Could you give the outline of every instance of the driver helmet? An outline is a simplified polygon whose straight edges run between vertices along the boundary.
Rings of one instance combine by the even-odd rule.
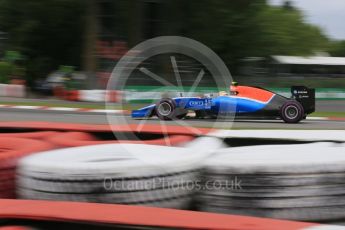
[[[228,96],[228,93],[225,91],[220,91],[219,94],[219,96]]]

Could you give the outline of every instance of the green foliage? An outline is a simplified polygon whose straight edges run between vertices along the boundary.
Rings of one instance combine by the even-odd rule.
[[[258,43],[259,51],[260,51],[258,56],[265,56],[277,54],[282,55],[310,55],[315,52],[325,50],[328,44],[328,39],[322,32],[319,27],[305,23],[303,15],[300,11],[293,9],[288,9],[280,7],[274,7],[270,6],[265,8],[257,17],[258,26],[259,26],[261,30],[259,36]]]
[[[269,6],[265,0],[217,0],[211,1],[207,0],[191,1],[185,1],[179,0],[174,2],[173,6],[169,6],[171,14],[175,18],[169,18],[173,29],[172,33],[188,36],[204,43],[217,52],[230,67],[232,71],[236,69],[240,60],[245,57],[252,56],[266,57],[273,54],[288,55],[309,55],[317,51],[321,51],[326,49],[328,45],[328,39],[323,33],[319,27],[306,23],[303,14],[295,8],[289,3],[282,6]]]
[[[334,42],[330,45],[329,52],[332,56],[341,57],[345,57],[345,40],[341,40],[343,41],[338,41]]]
[[[61,65],[58,70],[61,72],[68,74],[72,74],[73,73],[75,68],[73,66],[69,66]]]
[[[15,62],[23,59],[23,57],[20,52],[16,51],[6,51],[4,56],[4,60],[11,63],[15,63]]]
[[[3,61],[0,61],[0,83],[3,84],[7,84],[9,82],[11,73],[12,73],[13,69],[13,65],[11,63]]]
[[[24,0],[0,0],[0,30],[9,33],[8,45],[7,49],[11,49],[19,51],[28,57],[27,66],[29,78],[39,77],[43,77],[53,69],[55,69],[61,64],[74,65],[79,67],[81,61],[84,12],[84,0],[32,0],[28,1]]]
[[[114,13],[114,17],[103,25],[112,33],[119,33],[118,37],[121,37],[134,45],[141,40],[135,38],[145,38],[147,27],[156,30],[153,35],[179,35],[193,38],[207,45],[220,55],[233,72],[244,57],[254,56],[265,57],[275,54],[286,55],[309,55],[314,52],[328,49],[329,41],[319,27],[306,23],[303,14],[288,1],[281,6],[270,6],[266,0],[209,0],[187,1],[183,0],[161,1],[155,13],[159,22],[147,20],[147,5],[139,0],[119,0],[103,7],[104,13],[109,15]],[[9,36],[7,49],[18,50],[27,57],[26,63],[29,83],[34,77],[43,77],[61,65],[80,66],[82,58],[82,45],[84,41],[84,31],[89,0],[0,0],[0,30],[7,32]],[[334,45],[332,51],[344,55],[344,45]]]

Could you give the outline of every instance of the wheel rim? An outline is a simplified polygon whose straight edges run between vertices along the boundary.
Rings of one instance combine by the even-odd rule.
[[[166,102],[162,102],[164,103],[159,104],[158,109],[159,114],[163,115],[161,116],[166,116],[170,114],[172,110],[172,108],[170,104]]]
[[[288,106],[285,110],[285,116],[289,118],[290,119],[294,119],[298,117],[299,111],[298,113],[298,108],[295,106],[289,105],[291,106]]]

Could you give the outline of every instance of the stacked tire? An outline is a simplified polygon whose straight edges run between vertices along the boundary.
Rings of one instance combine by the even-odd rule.
[[[279,130],[218,130],[208,135],[211,136],[224,139],[229,142],[233,141],[234,142],[240,140],[240,139],[248,141],[243,144],[247,146],[256,144],[257,145],[266,144],[271,141],[277,143],[277,141],[281,141],[282,144],[287,141],[304,142],[311,142],[326,141],[333,142],[331,141],[340,142],[345,142],[345,132],[342,130]]]
[[[192,151],[188,148],[184,148],[136,144],[104,144],[100,145],[79,147],[56,150],[41,153],[25,158],[19,163],[17,187],[19,197],[27,199],[60,200],[137,205],[177,208],[189,208],[194,192],[194,183],[198,179],[201,162],[209,153]]]
[[[206,162],[203,174],[204,189],[198,194],[198,208],[204,211],[285,219],[307,221],[333,221],[345,218],[345,180],[345,143],[338,143],[323,142],[317,143],[290,145],[272,145],[247,147],[229,148],[218,150],[216,154]]]
[[[0,198],[15,198],[15,172],[17,163],[19,159],[30,154],[37,152],[51,149],[53,147],[49,144],[38,140],[19,138],[15,137],[0,137],[0,152],[1,150],[0,157]]]
[[[25,156],[43,151],[59,148],[63,148],[83,146],[112,143],[120,144],[129,143],[157,145],[181,146],[196,138],[196,134],[190,132],[188,128],[170,126],[166,127],[167,134],[164,134],[160,126],[148,125],[143,125],[139,130],[137,125],[120,126],[115,129],[122,134],[134,132],[138,137],[131,139],[124,135],[121,140],[114,139],[112,129],[107,125],[93,125],[43,122],[2,122],[0,126],[0,198],[16,198],[15,187],[15,176],[16,166],[19,159]],[[200,133],[205,133],[209,131],[201,128]]]

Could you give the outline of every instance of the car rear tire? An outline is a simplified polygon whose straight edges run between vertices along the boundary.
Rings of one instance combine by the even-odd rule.
[[[305,115],[304,112],[304,110],[302,106],[299,102],[292,100],[290,101],[288,101],[284,104],[283,105],[280,110],[280,115],[283,120],[287,123],[297,123],[303,119]]]

